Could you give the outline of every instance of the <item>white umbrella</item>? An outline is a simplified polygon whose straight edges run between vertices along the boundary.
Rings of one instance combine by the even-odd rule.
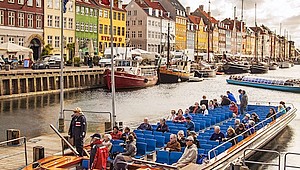
[[[33,52],[32,49],[21,46],[13,43],[7,42],[6,43],[0,44],[0,51],[6,51],[8,53],[24,52],[28,52],[31,53]]]
[[[94,41],[90,40],[88,48],[89,53],[90,57],[93,57],[94,55],[94,51],[93,42]]]

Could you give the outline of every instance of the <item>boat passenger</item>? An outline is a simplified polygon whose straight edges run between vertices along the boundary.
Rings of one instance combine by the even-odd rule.
[[[215,108],[213,100],[210,100],[208,106],[208,110],[213,110]]]
[[[124,132],[122,135],[121,139],[125,141],[126,141],[126,140],[131,133],[133,135],[135,139],[137,139],[136,134],[133,132],[131,132],[129,127],[125,127]]]
[[[229,108],[233,113],[233,117],[236,117],[238,114],[238,107],[236,103],[232,101],[231,102],[231,103],[229,107]]]
[[[276,112],[274,108],[271,108],[270,107],[269,112],[266,117],[267,118],[268,118],[272,117],[272,121],[274,121],[276,118]]]
[[[208,100],[205,98],[207,98],[204,94],[202,97],[202,101],[201,99],[200,104],[202,107],[203,103],[206,107],[207,109],[208,107]]]
[[[181,146],[179,142],[177,140],[177,136],[175,134],[171,134],[170,136],[170,140],[164,148],[164,150],[169,151],[175,151],[180,152],[181,150]]]
[[[231,102],[227,96],[223,95],[221,95],[221,106],[226,106],[230,105],[230,101]]]
[[[214,108],[220,107],[220,105],[217,100],[218,99],[213,99]]]
[[[119,163],[122,162],[130,162],[132,161],[132,157],[134,157],[136,155],[137,149],[135,140],[133,135],[129,135],[127,140],[126,143],[125,152],[121,153],[118,154],[115,158],[113,163],[114,169],[119,170],[120,170],[121,167],[119,167]]]
[[[165,132],[169,132],[170,131],[168,125],[166,124],[166,120],[165,119],[161,119],[159,124],[156,130],[156,131]]]
[[[185,147],[186,146],[184,132],[183,130],[179,130],[177,134],[177,141],[179,142],[181,147]]]
[[[214,128],[214,132],[210,138],[210,140],[216,141],[220,141],[219,142],[223,140],[225,137],[225,135],[220,131],[220,127],[219,126],[215,126]]]
[[[280,101],[281,102],[278,104],[284,105],[282,106],[286,109],[287,108],[284,101]]]
[[[109,134],[105,134],[102,140],[102,145],[107,147],[109,152],[110,152],[110,151],[112,147],[112,143],[111,142],[112,136]]]
[[[144,121],[137,129],[142,130],[152,130],[152,127],[149,122],[147,116],[146,118],[145,116]]]
[[[209,114],[208,109],[207,111],[206,105],[202,104],[204,105],[201,105],[200,113],[204,115],[205,116]]]
[[[236,103],[237,103],[237,102],[233,94],[229,91],[227,91],[227,97],[232,101]]]
[[[200,113],[200,109],[202,108],[199,107],[199,103],[197,102],[195,102],[194,106],[191,106],[190,108],[190,112],[193,113]]]
[[[254,112],[251,114],[251,120],[252,120],[256,123],[260,122],[259,116]]]
[[[118,126],[114,126],[113,128],[113,132],[110,133],[110,135],[111,135],[113,140],[120,140],[122,136],[122,132],[120,131]]]
[[[184,118],[190,117],[192,120],[192,117],[189,113],[190,110],[188,109],[186,109],[184,114],[183,115]]]
[[[196,163],[198,152],[198,150],[196,146],[193,142],[194,142],[194,138],[190,136],[188,137],[187,137],[186,141],[186,145],[187,145],[182,156],[181,157],[177,162],[178,163],[171,164],[176,167],[181,168],[191,163]]]
[[[253,134],[255,131],[255,127],[254,129],[255,123],[253,120],[249,120],[249,122],[247,126],[247,129],[251,129],[249,131],[250,134]]]
[[[90,167],[95,167],[96,162],[94,162],[95,160],[95,156],[96,158],[98,148],[100,148],[102,146],[101,135],[97,133],[96,133],[91,136],[91,140],[90,147],[91,145],[90,160]]]
[[[248,124],[250,119],[250,114],[246,114],[242,120],[243,125],[244,124]]]
[[[241,103],[242,97],[242,89],[240,89],[238,90],[240,103]]]
[[[286,113],[286,110],[282,104],[279,104],[278,108],[278,112],[285,113]]]
[[[237,137],[236,136],[235,130],[231,127],[230,126],[227,130],[227,134],[223,141],[230,141],[232,144],[233,147],[236,143],[237,145],[237,139],[234,139],[233,138]],[[233,140],[231,140],[232,138]]]
[[[245,133],[244,132],[246,131],[245,125],[243,123],[239,124],[239,125],[235,130],[236,134],[239,135],[243,133],[245,134],[243,134],[243,137],[244,139],[248,137],[248,132]]]
[[[235,119],[235,124],[234,122],[235,129],[239,127],[240,123],[240,119]]]
[[[200,148],[200,143],[198,139],[197,138],[197,133],[194,131],[190,131],[188,136],[192,136],[194,140],[194,142],[193,143],[198,147],[196,148]]]
[[[176,115],[176,111],[175,110],[171,110],[171,115],[166,119],[169,120],[173,121],[175,119]]]
[[[242,90],[242,94],[240,106],[240,111],[242,115],[245,113],[248,105],[248,97],[245,91],[246,90]]]
[[[183,113],[181,109],[178,110],[178,114],[177,117],[172,121],[175,123],[184,123],[186,121],[184,117],[183,118]]]
[[[186,125],[187,131],[194,131],[195,129],[195,125],[193,121],[191,121],[191,117],[186,117]]]

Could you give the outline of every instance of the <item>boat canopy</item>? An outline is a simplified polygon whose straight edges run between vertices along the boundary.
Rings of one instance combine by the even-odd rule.
[[[285,85],[285,82],[287,81],[283,80],[271,79],[267,78],[255,77],[248,76],[244,76],[242,79],[242,81],[257,83],[264,84],[282,85]]]

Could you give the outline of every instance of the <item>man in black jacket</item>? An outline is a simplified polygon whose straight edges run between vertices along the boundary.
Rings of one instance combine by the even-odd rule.
[[[85,116],[84,115],[79,107],[77,107],[73,112],[75,113],[72,115],[72,119],[70,124],[69,133],[68,133],[71,138],[73,138],[76,149],[79,154],[79,156],[83,156],[83,143],[84,137],[85,139],[87,125]]]

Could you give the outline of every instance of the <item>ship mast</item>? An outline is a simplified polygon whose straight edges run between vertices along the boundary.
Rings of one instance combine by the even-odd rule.
[[[167,38],[168,36],[167,43],[167,68],[169,68],[170,62],[170,23],[168,23],[168,27]]]

